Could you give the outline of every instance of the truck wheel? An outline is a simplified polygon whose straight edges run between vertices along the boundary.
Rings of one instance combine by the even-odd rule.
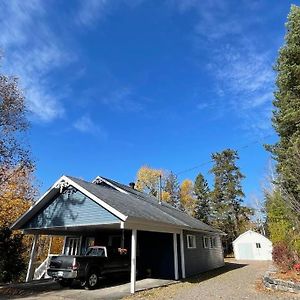
[[[86,278],[85,287],[86,288],[92,290],[90,289],[95,289],[99,285],[99,281],[98,272],[95,270],[91,270],[88,274]]]
[[[58,283],[61,285],[59,286],[66,287],[70,287],[72,285],[73,281],[73,279],[60,279],[62,280],[58,280]]]

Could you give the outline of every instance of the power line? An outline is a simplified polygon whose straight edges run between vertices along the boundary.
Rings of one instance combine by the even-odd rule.
[[[179,171],[175,173],[176,176],[181,175],[181,174],[189,172],[202,167],[206,165],[210,164],[214,162],[214,160],[210,159],[212,160],[207,161],[189,168]],[[259,139],[253,141],[249,143],[239,147],[234,150],[239,151],[248,148],[252,145],[255,144],[262,143],[262,140],[272,136],[275,134],[273,132],[272,134],[268,134],[264,136]]]

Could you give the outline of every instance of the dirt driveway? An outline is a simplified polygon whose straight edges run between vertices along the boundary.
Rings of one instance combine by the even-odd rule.
[[[232,260],[227,262],[223,268],[205,273],[199,276],[189,279],[184,282],[169,286],[141,292],[126,298],[126,300],[145,299],[169,299],[184,300],[203,299],[207,300],[220,299],[259,299],[263,300],[276,299],[295,299],[300,300],[300,295],[288,293],[268,291],[264,289],[261,283],[261,279],[266,270],[270,268],[270,262],[255,262],[243,261],[239,262]]]
[[[0,287],[0,299],[43,299],[47,300],[54,299],[121,299],[125,296],[127,300],[144,299],[173,299],[184,300],[203,299],[207,300],[214,299],[276,299],[295,299],[300,300],[300,296],[294,294],[268,291],[262,288],[261,281],[262,275],[270,266],[270,262],[244,262],[228,261],[224,267],[213,271],[208,272],[181,282],[164,287],[154,288],[145,291],[139,292],[132,296],[128,296],[128,292],[129,288],[128,283],[115,286],[107,287],[92,291],[87,291],[81,288],[70,288],[61,289],[58,284],[49,282],[41,283],[33,283],[24,288],[24,286],[15,287],[10,294],[15,293],[15,296],[8,296],[8,291]],[[149,287],[153,287],[165,283],[146,278],[146,281],[140,283]]]

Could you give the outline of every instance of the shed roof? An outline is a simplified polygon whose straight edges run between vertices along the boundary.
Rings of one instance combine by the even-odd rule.
[[[239,235],[232,243],[234,244],[238,242],[244,238],[248,236],[249,239],[249,235],[253,235],[258,236],[262,239],[263,239],[271,243],[271,242],[268,238],[261,234],[257,232],[250,230],[247,231]]]

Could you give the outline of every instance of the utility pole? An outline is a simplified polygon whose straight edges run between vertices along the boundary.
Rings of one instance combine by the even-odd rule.
[[[162,198],[162,177],[160,173],[159,178],[159,185],[158,196],[159,204],[161,204]]]

